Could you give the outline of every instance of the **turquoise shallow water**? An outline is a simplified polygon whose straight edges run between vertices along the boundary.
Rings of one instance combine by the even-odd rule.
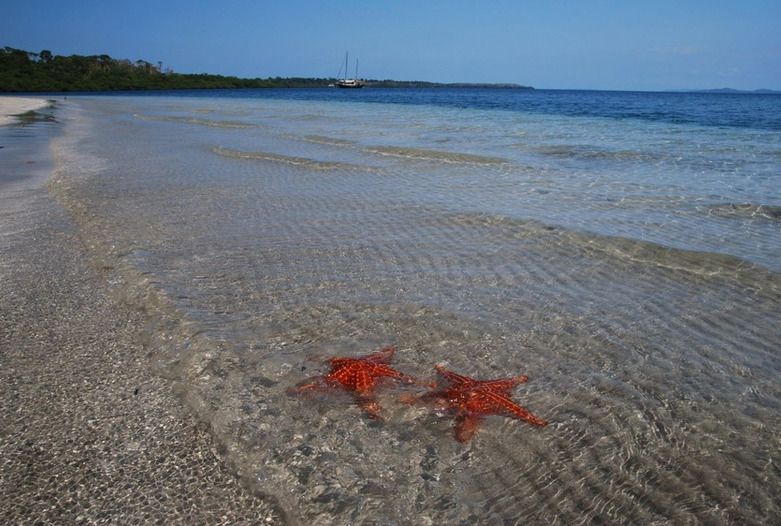
[[[91,255],[112,271],[116,293],[149,313],[148,345],[153,369],[175,381],[179,394],[211,428],[237,473],[303,523],[471,524],[476,523],[770,523],[781,515],[775,490],[781,477],[774,458],[779,438],[778,338],[781,235],[777,98],[700,98],[678,94],[620,94],[499,91],[364,91],[357,100],[338,90],[139,96],[71,97],[60,108],[66,135],[54,141],[55,171],[48,188],[72,212]],[[417,388],[381,390],[384,422],[369,421],[345,394],[290,397],[286,390],[327,370],[327,357],[364,354],[389,345],[397,347],[394,367],[428,381],[436,380],[435,363],[480,379],[528,374],[530,381],[514,390],[517,401],[551,424],[541,429],[501,417],[488,417],[469,444],[455,442],[452,419],[397,401]]]

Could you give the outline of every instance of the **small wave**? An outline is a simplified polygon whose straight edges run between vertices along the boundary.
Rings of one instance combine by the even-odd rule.
[[[500,164],[509,162],[507,159],[496,157],[462,153],[439,151],[412,148],[389,146],[374,146],[365,148],[366,151],[377,154],[387,156],[392,156],[411,159],[458,164]]]
[[[324,136],[314,135],[308,135],[302,138],[305,140],[312,143],[328,145],[333,146],[350,146],[355,144],[353,141]]]
[[[652,153],[633,150],[613,150],[591,146],[575,145],[550,145],[537,148],[534,150],[539,154],[550,157],[569,158],[591,160],[641,161],[655,161],[663,160],[668,157],[650,154]]]
[[[582,251],[599,260],[622,260],[644,266],[664,268],[672,272],[707,278],[713,278],[742,283],[748,290],[763,291],[776,295],[781,291],[781,276],[771,270],[733,255],[721,253],[689,250],[662,245],[654,242],[582,231],[526,219],[520,219],[490,214],[467,214],[457,214],[454,218],[460,223],[473,228],[498,227],[514,238],[556,238],[552,243]]]
[[[662,267],[674,272],[684,272],[690,275],[708,278],[714,278],[742,283],[747,289],[758,291],[769,291],[776,295],[781,289],[781,276],[768,269],[733,255],[721,253],[689,250],[666,246],[647,241],[618,237],[575,232],[568,232],[571,241],[589,250],[605,253],[609,257],[615,257],[627,260],[637,264]]]
[[[216,154],[225,157],[240,159],[263,161],[280,163],[303,166],[313,169],[322,170],[336,169],[349,167],[345,163],[321,161],[307,158],[288,156],[267,152],[250,152],[242,151],[221,147],[215,147],[212,151]]]
[[[781,206],[777,206],[745,203],[747,204],[719,204],[706,207],[707,213],[720,217],[729,217],[759,219],[773,221],[781,221]]]
[[[234,128],[245,129],[254,128],[258,126],[249,123],[238,121],[218,121],[200,118],[177,116],[158,116],[135,114],[135,117],[143,120],[173,122],[182,122],[190,124],[223,128]]]

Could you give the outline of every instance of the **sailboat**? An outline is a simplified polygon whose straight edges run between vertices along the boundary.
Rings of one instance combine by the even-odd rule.
[[[348,52],[345,55],[345,62],[344,67],[345,77],[342,79],[337,79],[336,86],[340,88],[360,88],[364,87],[364,82],[357,78],[357,74],[358,64],[356,59],[356,69],[355,78],[347,78],[348,60]],[[341,68],[340,71],[341,74]]]

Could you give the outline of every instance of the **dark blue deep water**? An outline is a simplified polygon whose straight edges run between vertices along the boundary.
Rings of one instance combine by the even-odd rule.
[[[155,91],[142,93],[151,96],[190,96],[224,98],[253,98],[308,101],[343,101],[388,104],[425,105],[453,108],[465,108],[580,117],[604,117],[618,119],[634,119],[675,124],[735,127],[781,131],[781,94],[774,93],[676,92],[641,92],[562,90],[538,90],[510,88],[368,88],[357,90],[324,89],[264,89]]]

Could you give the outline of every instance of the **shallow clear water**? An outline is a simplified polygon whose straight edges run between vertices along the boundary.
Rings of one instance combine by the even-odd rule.
[[[471,524],[476,523],[697,523],[770,522],[779,519],[777,450],[781,434],[778,343],[781,296],[781,123],[781,97],[495,90],[364,90],[359,95],[332,90],[218,92],[111,97],[70,97],[62,109],[67,134],[54,142],[56,169],[48,188],[71,210],[93,255],[113,272],[116,292],[150,313],[148,341],[153,368],[175,380],[179,393],[211,427],[236,471],[303,523]],[[287,389],[327,371],[327,357],[363,354],[395,345],[394,367],[427,381],[436,380],[435,363],[476,378],[531,377],[514,391],[515,400],[551,424],[542,429],[501,417],[487,417],[470,444],[455,442],[452,419],[397,401],[422,387],[381,390],[384,422],[370,421],[348,395],[288,396]]]

